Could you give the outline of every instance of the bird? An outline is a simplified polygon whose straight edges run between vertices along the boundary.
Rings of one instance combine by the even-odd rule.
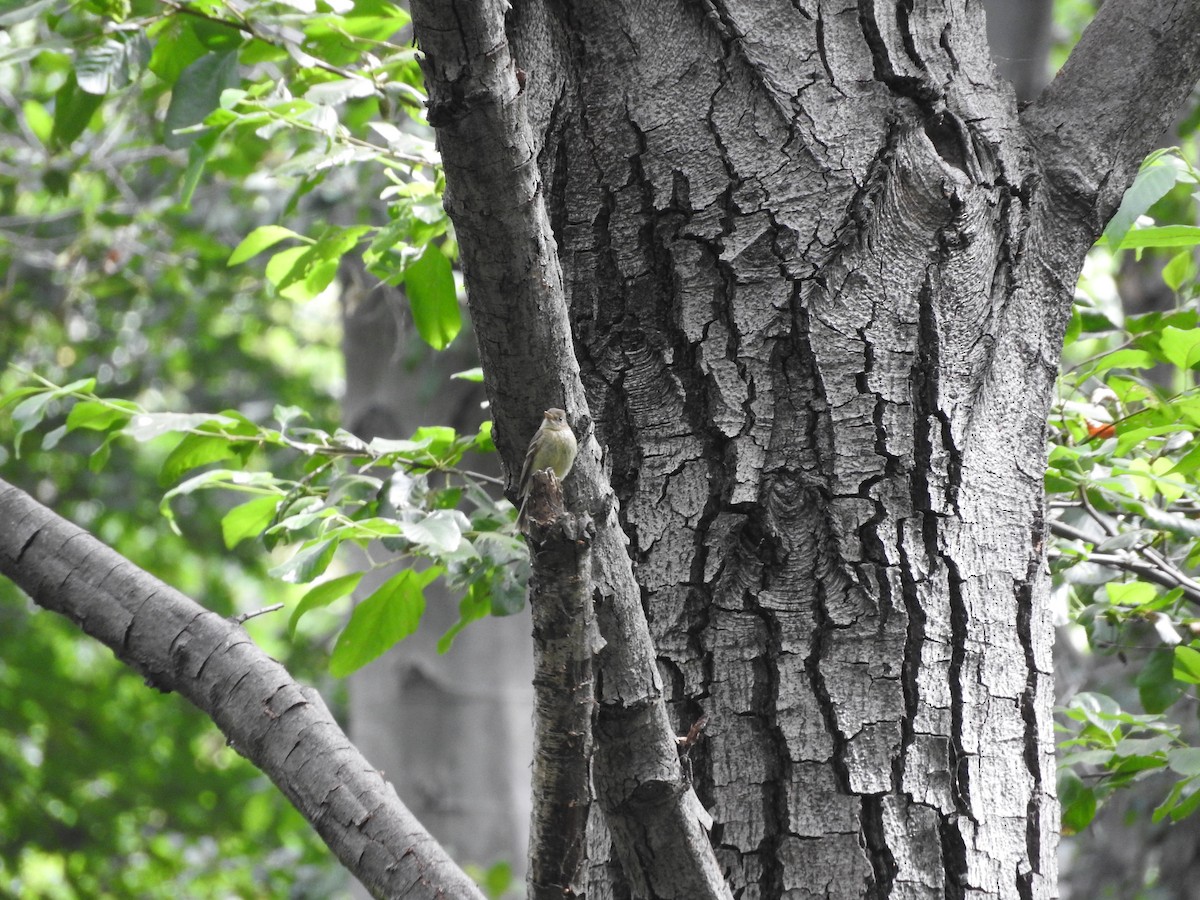
[[[517,527],[524,527],[526,506],[534,473],[546,469],[551,469],[559,480],[565,479],[572,467],[576,457],[578,447],[576,438],[567,420],[565,411],[556,407],[545,410],[541,424],[529,444],[520,475],[518,492],[521,503]]]

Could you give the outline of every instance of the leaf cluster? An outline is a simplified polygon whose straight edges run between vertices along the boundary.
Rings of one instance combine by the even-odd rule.
[[[1180,703],[1192,713],[1200,674],[1200,492],[1196,471],[1200,468],[1200,398],[1195,375],[1200,366],[1200,295],[1195,258],[1200,226],[1158,223],[1149,213],[1164,209],[1174,218],[1200,210],[1200,176],[1184,151],[1173,148],[1149,156],[1087,264],[1067,334],[1058,400],[1050,419],[1051,446],[1046,481],[1052,542],[1049,553],[1056,594],[1093,652],[1137,664],[1133,685],[1145,714],[1126,713],[1113,698],[1096,692],[1075,696],[1064,710],[1060,789],[1065,830],[1072,833],[1088,825],[1100,803],[1116,789],[1154,774],[1170,773],[1175,778],[1154,819],[1186,817],[1200,804],[1200,752],[1189,743],[1197,739],[1195,726],[1184,728],[1169,716]],[[1174,300],[1172,309],[1126,315],[1112,279],[1124,249],[1136,252],[1131,265],[1162,259],[1161,278]]]
[[[58,387],[38,378],[39,384],[17,388],[0,399],[0,407],[10,405],[19,453],[20,441],[65,403],[71,405],[59,425],[46,433],[42,449],[50,449],[72,431],[91,431],[104,438],[90,458],[94,469],[104,467],[112,443],[119,438],[167,442],[158,480],[168,486],[159,507],[173,529],[178,530],[173,502],[198,492],[220,490],[246,499],[224,512],[220,527],[227,549],[257,537],[266,550],[283,555],[270,574],[290,584],[309,584],[327,574],[341,545],[356,544],[368,555],[369,568],[324,580],[305,594],[289,618],[292,633],[302,615],[351,594],[369,570],[405,566],[355,606],[331,653],[330,670],[336,677],[351,673],[415,631],[425,607],[424,587],[443,574],[449,587],[463,595],[459,619],[438,645],[444,652],[465,625],[488,614],[511,614],[522,607],[528,559],[523,542],[514,534],[512,505],[492,498],[486,487],[497,480],[462,467],[467,454],[494,451],[489,420],[474,435],[462,435],[445,426],[419,428],[410,439],[363,441],[339,428],[331,432],[299,424],[308,417],[300,408],[275,408],[273,425],[258,424],[234,409],[217,414],[152,412],[131,401],[97,397],[93,378]],[[261,465],[268,451],[287,451],[293,460],[269,470]],[[275,473],[295,469],[294,478]],[[382,547],[383,559],[371,559]]]

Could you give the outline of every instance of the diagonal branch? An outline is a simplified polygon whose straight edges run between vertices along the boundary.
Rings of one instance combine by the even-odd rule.
[[[1083,213],[1093,241],[1116,208],[1142,159],[1157,143],[1200,78],[1200,4],[1193,0],[1109,0],[1103,4],[1058,75],[1022,118],[1039,153],[1056,198]]]
[[[209,715],[227,737],[231,746],[265,772],[312,825],[345,866],[377,897],[483,899],[478,889],[401,802],[390,783],[365,760],[341,730],[316,691],[296,683],[284,668],[255,645],[238,625],[207,610],[139,568],[83,530],[42,506],[22,491],[0,480],[0,570],[40,606],[68,617],[162,691],[176,691]]]
[[[1156,553],[1150,548],[1142,548],[1135,551],[1102,552],[1090,551],[1082,560],[1129,572],[1145,580],[1170,589],[1179,588],[1193,603],[1200,602],[1200,585],[1166,558]],[[1050,519],[1049,526],[1051,533],[1057,537],[1095,546],[1097,542],[1094,536],[1077,529],[1058,519]]]
[[[589,513],[596,523],[592,570],[592,590],[603,647],[596,656],[598,694],[594,779],[621,864],[636,894],[643,897],[724,898],[731,896],[701,822],[703,811],[681,768],[637,584],[615,512],[615,501],[592,430],[589,409],[574,351],[560,264],[545,205],[523,90],[526,78],[549,77],[548,73],[519,73],[512,59],[504,29],[505,0],[413,0],[412,15],[430,96],[429,121],[436,129],[446,177],[445,201],[460,243],[471,314],[494,416],[496,444],[510,472],[515,471],[544,408],[565,408],[581,438],[579,456],[566,485],[571,510]],[[554,573],[540,572],[534,556],[534,577],[553,584]]]

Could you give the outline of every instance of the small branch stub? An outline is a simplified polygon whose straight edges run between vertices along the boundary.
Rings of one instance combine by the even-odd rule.
[[[523,506],[523,520],[519,523],[523,533],[531,537],[536,535],[544,537],[545,529],[558,518],[566,515],[565,502],[561,483],[552,469],[547,468],[532,473],[529,491]]]

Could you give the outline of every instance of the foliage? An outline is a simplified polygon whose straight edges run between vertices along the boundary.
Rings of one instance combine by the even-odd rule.
[[[1092,651],[1135,661],[1139,668],[1133,682],[1144,714],[1127,714],[1113,698],[1095,693],[1076,695],[1064,711],[1060,790],[1067,833],[1086,827],[1102,800],[1115,789],[1153,774],[1171,773],[1175,780],[1153,816],[1179,820],[1200,806],[1200,749],[1190,746],[1195,729],[1182,729],[1168,715],[1178,703],[1195,700],[1200,677],[1200,583],[1193,575],[1200,560],[1200,444],[1200,400],[1195,373],[1200,366],[1200,298],[1195,255],[1200,226],[1158,223],[1146,214],[1157,209],[1176,223],[1196,216],[1200,175],[1183,152],[1172,148],[1150,155],[1088,262],[1068,332],[1059,401],[1050,421],[1052,444],[1046,481],[1050,504],[1051,564],[1058,595],[1068,603],[1071,620],[1083,629]],[[1112,288],[1116,264],[1124,250],[1162,255],[1161,278],[1173,297],[1173,309],[1127,315]]]
[[[92,385],[117,407],[178,411],[231,408],[259,422],[278,406],[303,408],[320,421],[335,420],[341,369],[336,313],[338,259],[359,254],[376,278],[408,286],[414,313],[432,344],[444,345],[460,327],[460,307],[449,265],[458,252],[437,196],[441,180],[421,114],[418,72],[401,8],[375,0],[330,4],[40,0],[0,9],[0,271],[6,287],[0,306],[0,358],[61,384]],[[155,896],[182,882],[192,896],[334,896],[344,876],[308,826],[252,767],[214,738],[211,723],[173,698],[158,697],[67,624],[33,611],[9,584],[0,584],[0,719],[8,726],[0,737],[0,893],[52,897]],[[0,471],[160,576],[225,615],[300,593],[265,575],[275,560],[245,541],[229,550],[219,524],[229,505],[216,491],[198,489],[171,499],[185,536],[160,528],[158,474],[169,461],[171,438],[148,439],[132,454],[121,441],[93,443],[99,416],[115,414],[93,408],[45,439],[0,416]],[[327,682],[324,627],[332,617],[314,603],[290,641],[284,619],[256,618],[246,624],[257,639],[301,676]],[[215,452],[201,435],[169,464],[188,472],[188,454]],[[19,369],[0,366],[0,394],[26,383]],[[38,413],[64,426],[62,398]],[[254,460],[295,450],[264,446]],[[337,683],[324,685],[336,710]]]
[[[133,401],[105,400],[92,393],[95,381],[88,379],[61,387],[48,383],[16,389],[3,399],[12,406],[16,448],[60,400],[75,400],[61,425],[47,433],[42,449],[52,449],[63,436],[82,429],[105,436],[92,456],[93,465],[103,466],[112,441],[121,434],[142,442],[169,439],[158,480],[169,486],[159,506],[171,527],[178,528],[171,502],[199,491],[224,490],[250,498],[226,511],[220,525],[227,549],[260,535],[267,551],[286,545],[292,550],[269,573],[287,583],[307,584],[325,575],[342,543],[362,546],[372,568],[394,568],[398,560],[411,564],[386,581],[355,607],[333,650],[329,665],[336,676],[350,674],[414,631],[424,609],[423,587],[444,573],[450,588],[464,594],[460,620],[442,640],[443,650],[466,623],[488,613],[504,615],[522,607],[527,559],[524,543],[512,533],[512,504],[492,499],[484,486],[498,480],[460,467],[468,451],[492,451],[490,420],[474,435],[461,436],[448,427],[422,427],[408,440],[375,439],[367,443],[340,429],[332,433],[294,423],[306,417],[298,408],[275,408],[276,427],[260,425],[233,409],[216,415],[149,412]],[[364,571],[321,582],[301,599],[288,624],[293,633],[300,616],[351,593]],[[270,449],[293,451],[294,464],[276,463],[275,470],[299,469],[291,479],[254,465]],[[386,551],[385,560],[371,560],[373,545]],[[205,470],[179,481],[182,476],[201,468]],[[410,565],[426,563],[419,573]]]

